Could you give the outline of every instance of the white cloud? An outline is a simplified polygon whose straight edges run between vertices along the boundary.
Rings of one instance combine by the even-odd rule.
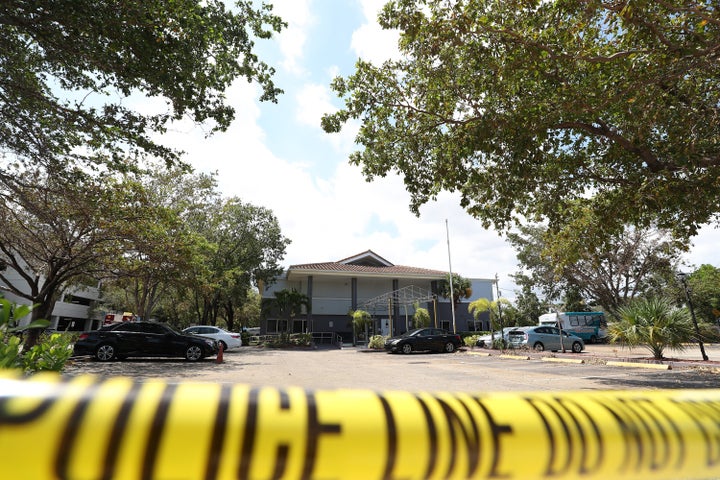
[[[358,57],[378,65],[387,60],[400,58],[398,46],[399,32],[394,30],[383,30],[377,22],[377,17],[387,0],[360,0],[365,19],[365,23],[352,33],[352,37],[351,46],[356,53]]]
[[[277,38],[283,57],[281,64],[287,70],[297,75],[305,73],[299,62],[304,57],[304,49],[307,37],[307,30],[313,25],[315,20],[310,11],[310,6],[311,0],[273,0],[273,12],[279,16],[288,23],[287,27],[281,31]]]
[[[514,251],[496,232],[486,230],[460,208],[457,194],[441,193],[437,200],[422,207],[420,218],[409,212],[409,197],[401,178],[393,174],[367,183],[358,167],[347,164],[348,153],[357,148],[352,142],[360,124],[354,121],[347,124],[340,134],[324,135],[319,125],[322,114],[335,111],[328,87],[312,83],[283,85],[287,92],[273,108],[281,108],[291,116],[300,132],[312,127],[317,134],[308,135],[295,153],[278,154],[275,145],[288,140],[279,133],[262,130],[259,123],[268,106],[258,103],[259,88],[240,80],[228,91],[229,101],[237,109],[237,118],[229,130],[206,139],[202,131],[187,122],[179,123],[163,140],[188,152],[186,159],[202,171],[219,171],[220,187],[225,196],[238,196],[244,201],[272,209],[279,221],[284,235],[291,239],[283,265],[338,260],[371,248],[394,264],[448,270],[447,218],[450,240],[450,253],[453,271],[470,278],[492,278],[498,274],[503,295],[512,298],[514,286],[509,276],[517,270]],[[306,33],[312,22],[309,0],[285,0],[276,2],[276,12],[291,23],[296,32],[280,39],[287,64],[298,72]],[[378,60],[397,44],[378,29],[375,18],[385,0],[360,1],[367,20],[353,36],[353,46],[362,58]],[[708,263],[720,266],[717,230],[704,229],[690,257],[695,264]],[[320,173],[312,169],[314,161],[331,167]],[[300,153],[312,152],[313,159],[304,158]],[[337,72],[336,67],[330,67],[330,75]]]
[[[326,86],[315,84],[304,84],[296,95],[297,108],[296,117],[300,124],[311,126],[319,129],[322,115],[334,112],[336,109],[331,102],[330,91]]]

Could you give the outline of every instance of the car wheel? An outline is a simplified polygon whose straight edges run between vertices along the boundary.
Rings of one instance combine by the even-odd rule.
[[[575,353],[581,353],[583,349],[581,344],[579,343],[581,342],[574,342],[572,345],[572,351]]]
[[[453,353],[455,350],[455,345],[451,342],[447,342],[444,347],[444,352],[447,353]]]
[[[116,354],[113,345],[109,344],[100,344],[96,349],[95,354],[95,358],[100,361],[109,361],[115,358]]]
[[[227,351],[228,346],[227,345],[224,341],[219,341],[219,346],[221,346],[223,350],[223,351]]]
[[[401,349],[402,353],[407,354],[408,354],[412,352],[412,345],[408,344],[410,343],[406,343],[402,345]]]
[[[195,345],[191,345],[187,347],[185,354],[185,358],[190,361],[195,361],[199,360],[203,357],[203,353],[201,347]]]
[[[544,345],[540,342],[538,342],[534,344],[533,349],[538,352],[541,352],[545,350]]]
[[[597,337],[594,335],[592,335],[589,340],[590,345],[591,344],[593,344],[597,343]]]

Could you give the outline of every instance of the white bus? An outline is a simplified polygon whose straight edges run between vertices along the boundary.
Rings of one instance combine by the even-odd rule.
[[[607,323],[603,312],[561,312],[544,314],[539,317],[539,325],[549,325],[558,327],[581,338],[587,343],[591,343],[605,342],[607,339]]]

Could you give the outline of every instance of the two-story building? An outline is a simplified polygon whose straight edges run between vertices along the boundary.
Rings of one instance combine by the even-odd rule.
[[[293,317],[293,324],[288,328],[287,319],[271,314],[263,318],[261,329],[266,334],[278,333],[287,329],[293,332],[331,332],[341,336],[344,342],[353,341],[353,332],[351,312],[363,309],[372,315],[374,333],[386,335],[400,334],[413,328],[412,320],[417,306],[428,309],[431,319],[431,324],[454,332],[489,330],[489,320],[486,312],[476,321],[466,308],[472,300],[480,298],[493,299],[494,279],[471,279],[472,291],[469,299],[463,299],[453,308],[450,299],[444,298],[438,294],[440,281],[446,280],[449,272],[418,267],[395,265],[372,251],[368,251],[337,261],[292,265],[276,281],[261,292],[264,301],[271,301],[277,291],[293,289],[307,296],[310,302],[311,309]]]

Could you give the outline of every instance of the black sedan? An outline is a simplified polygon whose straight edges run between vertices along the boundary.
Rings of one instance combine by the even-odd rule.
[[[208,356],[217,354],[218,346],[215,340],[198,336],[179,333],[164,324],[153,322],[124,322],[104,327],[98,330],[83,332],[74,345],[74,355],[93,355],[97,360],[106,361],[131,357],[183,357],[191,361],[196,361]]]
[[[385,350],[391,353],[400,352],[408,354],[414,351],[434,351],[452,353],[461,346],[462,342],[460,335],[450,333],[445,330],[436,328],[420,328],[408,332],[403,335],[389,338],[385,343]]]

